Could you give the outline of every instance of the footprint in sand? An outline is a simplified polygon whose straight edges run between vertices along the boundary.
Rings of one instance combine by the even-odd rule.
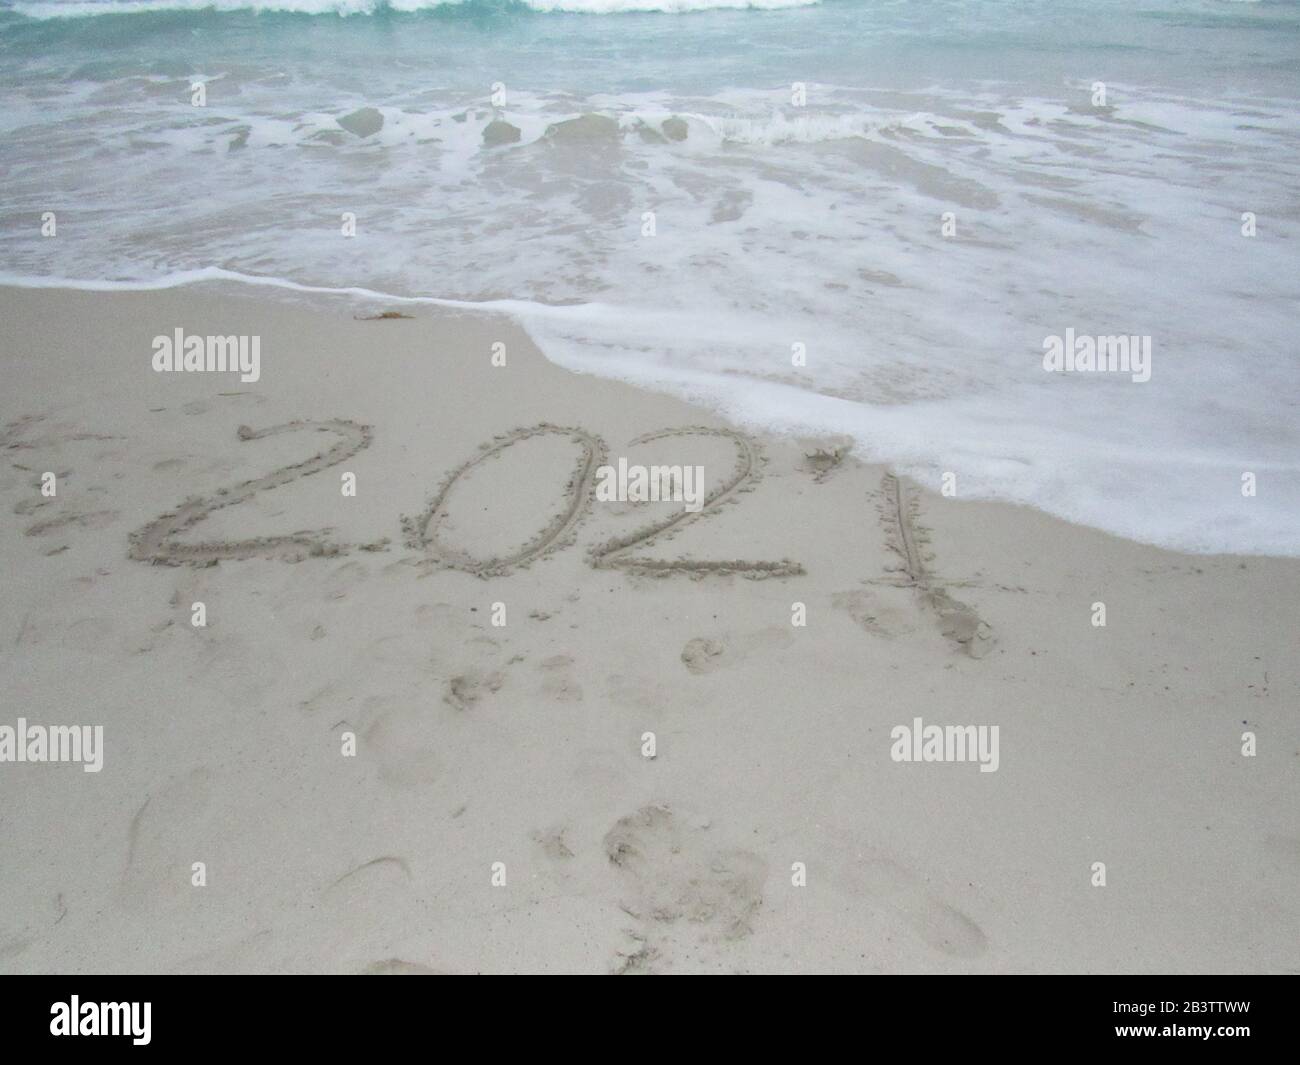
[[[350,561],[336,567],[327,575],[322,583],[322,598],[329,600],[342,599],[346,597],[349,591],[363,583],[369,575],[369,568],[360,561]]]
[[[768,654],[790,646],[794,641],[794,637],[788,629],[778,626],[772,626],[757,632],[746,634],[724,634],[714,638],[696,637],[687,642],[681,654],[681,659],[689,672],[698,675],[733,666],[757,653]]]
[[[0,962],[19,955],[31,945],[33,938],[25,935],[0,937]]]
[[[554,861],[565,861],[574,857],[574,853],[567,844],[565,837],[567,826],[560,826],[543,831],[534,832],[532,837],[546,857]]]
[[[64,626],[60,639],[61,646],[80,653],[115,655],[125,649],[135,651],[141,638],[140,632],[131,627],[123,626],[120,620],[104,616],[79,618]]]
[[[941,633],[960,647],[971,657],[978,659],[985,657],[997,645],[992,630],[970,606],[954,599],[941,589],[929,589],[922,593],[923,600],[935,613]]]
[[[485,697],[499,690],[504,683],[505,677],[501,671],[483,672],[472,670],[453,677],[447,682],[443,701],[458,711],[469,711]]]
[[[422,603],[415,608],[415,624],[422,628],[440,628],[457,631],[463,630],[467,623],[465,608],[442,602],[434,604]],[[473,626],[482,630],[481,625]]]
[[[645,936],[633,929],[623,931],[629,940],[629,950],[616,952],[615,960],[610,969],[610,975],[653,975],[658,971],[657,967],[660,961],[660,951],[650,944]]]
[[[657,676],[645,674],[610,674],[605,681],[605,697],[617,704],[630,707],[642,712],[658,712],[670,707],[684,705],[684,696],[661,683]]]
[[[948,904],[929,891],[921,877],[889,858],[871,858],[842,870],[843,878],[855,894],[866,896],[906,922],[920,939],[937,952],[956,958],[975,958],[985,953],[988,946],[987,937],[977,923],[960,910]]]
[[[860,589],[834,593],[831,598],[832,607],[845,611],[854,622],[871,634],[888,638],[895,638],[915,631],[914,610],[909,609],[908,599],[911,594],[901,589],[884,589],[879,594]],[[892,592],[898,602],[890,602],[888,598]]]
[[[684,937],[697,941],[736,941],[750,936],[761,904],[768,872],[765,860],[750,851],[718,846],[707,820],[684,818],[665,804],[649,804],[618,820],[603,838],[607,859],[620,876],[624,887],[619,906],[642,925],[634,935],[641,945],[632,955],[620,953],[614,971],[652,971],[660,958],[671,958],[678,940]]]
[[[176,900],[190,890],[190,863],[196,847],[200,848],[207,837],[205,817],[213,789],[213,774],[206,766],[200,766],[158,785],[137,807],[127,829],[126,859],[121,885],[127,909],[150,912],[164,899]]]
[[[178,571],[179,575],[174,581],[173,592],[169,599],[169,605],[177,611],[188,623],[193,604],[198,601],[209,602],[211,585],[208,576],[201,570]],[[215,619],[209,619],[209,624],[213,623]]]
[[[575,660],[567,655],[556,655],[542,661],[538,667],[543,673],[545,678],[542,685],[542,691],[545,696],[556,701],[572,703],[583,701],[583,688],[570,674]]]
[[[388,958],[369,964],[361,971],[360,975],[446,975],[440,971],[421,964],[398,958]]]
[[[0,930],[0,962],[20,955],[56,926],[68,915],[67,899],[61,891],[50,898],[29,897],[20,902],[11,899],[5,908],[6,930]]]
[[[430,719],[402,710],[384,712],[365,729],[359,751],[363,758],[374,757],[377,762],[379,777],[385,783],[396,786],[410,786],[431,783],[442,775],[442,767],[437,748],[437,736]]]

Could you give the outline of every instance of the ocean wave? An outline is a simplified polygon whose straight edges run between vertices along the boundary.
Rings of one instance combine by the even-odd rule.
[[[118,14],[219,11],[224,12],[248,11],[255,12],[347,16],[364,16],[388,12],[411,13],[448,8],[520,8],[542,13],[597,14],[641,13],[688,13],[715,10],[773,10],[817,5],[821,0],[29,0],[17,0],[0,8],[34,19],[66,19]]]
[[[1105,104],[1094,102],[1092,38],[1052,70],[1016,73],[1020,45],[990,44],[963,77],[949,70],[963,23],[938,30],[938,46],[899,46],[899,5],[842,0],[789,15],[562,20],[500,6],[519,32],[449,14],[349,20],[259,16],[180,15],[5,26],[0,77],[0,163],[5,171],[0,283],[115,290],[237,282],[297,303],[341,299],[510,314],[553,363],[693,399],[751,429],[854,442],[856,453],[931,486],[955,473],[964,498],[1008,499],[1123,536],[1192,551],[1300,555],[1300,373],[1293,342],[1300,291],[1293,266],[1300,225],[1287,207],[1300,180],[1291,35],[1132,16],[1112,37],[1178,41],[1179,51],[1108,65]],[[1149,339],[1151,377],[1047,372],[1043,346],[1068,334]],[[1127,0],[1058,0],[1078,15]],[[996,5],[1008,21],[1032,3],[1056,10],[1053,0]],[[1241,494],[1245,472],[1259,477],[1258,496]],[[487,95],[495,77],[511,86],[496,102]],[[971,74],[996,70],[1004,79],[970,83]]]

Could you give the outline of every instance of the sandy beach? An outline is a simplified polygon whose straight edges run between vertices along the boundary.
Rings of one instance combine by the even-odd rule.
[[[506,318],[396,306],[410,318],[369,318],[387,308],[338,300],[289,303],[245,287],[201,286],[148,293],[0,290],[3,596],[0,600],[0,724],[103,726],[102,768],[53,763],[0,765],[0,972],[663,973],[686,972],[1279,972],[1300,970],[1300,693],[1294,643],[1300,624],[1300,559],[1173,554],[1008,505],[953,498],[838,451],[844,441],[763,437],[666,396],[557,368]],[[703,467],[703,506],[596,499],[595,469],[618,461]],[[260,374],[154,372],[152,340],[180,327],[186,334],[260,337]],[[896,760],[892,736],[924,726],[997,726],[997,763]]]

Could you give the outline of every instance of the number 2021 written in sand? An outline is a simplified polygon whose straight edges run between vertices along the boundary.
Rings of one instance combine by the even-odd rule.
[[[401,519],[406,546],[424,553],[429,564],[494,577],[571,545],[590,510],[596,476],[607,455],[603,440],[584,430],[545,423],[500,435],[448,475],[421,515]],[[370,446],[371,428],[345,419],[322,421],[296,421],[258,430],[241,426],[237,435],[244,443],[286,433],[327,433],[337,438],[333,445],[304,460],[204,496],[190,499],[145,525],[130,537],[130,557],[137,561],[174,565],[210,565],[223,560],[270,558],[292,561],[345,554],[353,550],[382,550],[389,541],[351,545],[332,541],[328,529],[242,540],[184,543],[176,538],[220,509],[235,506],[257,495],[338,465]],[[442,542],[440,531],[459,481],[519,442],[545,436],[562,436],[579,446],[579,457],[564,488],[564,502],[556,516],[519,549],[497,557],[478,558]],[[750,577],[797,576],[806,571],[793,561],[719,561],[655,560],[631,556],[633,547],[646,547],[677,532],[752,487],[762,462],[757,443],[730,429],[687,427],[651,432],[628,442],[631,447],[677,436],[720,437],[733,443],[737,461],[728,477],[704,497],[698,510],[678,511],[628,534],[615,537],[588,549],[588,562],[597,568],[615,568],[655,575],[683,573],[695,575],[738,574]]]

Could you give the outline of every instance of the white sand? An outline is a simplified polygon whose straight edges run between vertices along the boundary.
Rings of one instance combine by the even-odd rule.
[[[794,561],[805,574],[760,580],[722,573],[648,575],[590,565],[588,549],[681,510],[667,504],[595,503],[536,561],[486,578],[444,567],[403,540],[447,477],[499,434],[548,422],[602,438],[612,461],[702,463],[710,491],[732,473],[736,450],[726,436],[677,435],[629,448],[628,440],[656,430],[720,424],[684,403],[554,368],[505,320],[417,312],[414,321],[353,321],[351,307],[286,307],[245,292],[191,289],[146,295],[0,291],[3,597],[0,601],[0,722],[104,725],[103,772],[62,764],[0,764],[0,971],[583,971],[1276,971],[1300,969],[1300,689],[1296,670],[1300,561],[1172,555],[1012,507],[949,499],[903,484],[902,525],[885,471],[846,460],[818,481],[803,457],[817,442],[762,440],[761,479],[668,538],[626,552],[652,560]],[[503,449],[454,485],[437,538],[445,552],[505,559],[563,517],[579,445],[566,434],[538,434]],[[236,430],[334,418],[372,426],[370,443],[342,462],[211,513],[175,539],[213,545],[332,527],[333,542],[386,547],[290,561],[265,541],[213,566],[133,562],[130,536],[189,497],[207,497],[361,435],[306,429],[240,441]],[[151,371],[151,338],[181,326],[191,333],[261,335],[262,380]],[[889,731],[920,716],[926,724],[999,726],[1000,765],[894,763]],[[199,561],[158,529],[134,549]],[[42,472],[58,473],[57,497],[40,496]],[[492,342],[507,344],[507,367],[491,366]],[[190,625],[192,603],[206,604],[207,628]],[[357,475],[355,499],[339,492],[344,470]],[[1090,624],[1093,602],[1106,602],[1107,627]],[[1242,757],[1242,733],[1257,735],[1258,755]],[[207,886],[192,886],[192,863],[205,862]],[[642,757],[643,733],[655,733],[657,757]],[[793,603],[806,604],[807,626],[791,625]],[[356,757],[340,754],[345,732],[357,735]],[[1093,862],[1105,862],[1106,887],[1093,886]]]

